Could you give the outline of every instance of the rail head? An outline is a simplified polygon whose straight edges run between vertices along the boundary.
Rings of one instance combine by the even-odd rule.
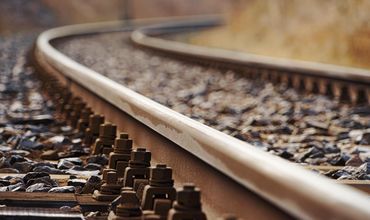
[[[246,143],[200,123],[170,109],[113,81],[94,71],[74,61],[51,46],[49,42],[55,39],[75,35],[100,32],[104,30],[115,30],[122,27],[122,22],[106,23],[60,27],[43,32],[37,39],[35,53],[36,60],[45,62],[69,78],[107,101],[180,146],[197,157],[215,168],[245,187],[250,189],[294,216],[306,219],[320,218],[324,219],[357,219],[370,218],[370,199],[365,195],[349,187],[335,184],[331,180],[321,177],[294,164],[262,151]],[[141,35],[137,31],[135,35]]]
[[[199,46],[157,37],[155,36],[172,34],[176,29],[176,32],[192,31],[196,27],[199,29],[207,27],[202,23],[197,23],[193,21],[184,22],[172,21],[156,25],[142,27],[132,32],[131,39],[135,44],[154,49],[185,56],[201,58],[201,59],[243,66],[251,66],[265,69],[276,69],[285,72],[297,73],[308,76],[318,77],[322,77],[370,85],[370,70],[315,62],[272,57],[222,49]],[[210,28],[217,25],[215,22]]]

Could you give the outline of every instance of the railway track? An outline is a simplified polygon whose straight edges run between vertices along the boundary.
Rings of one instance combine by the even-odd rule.
[[[351,188],[315,174],[299,166],[259,150],[253,146],[195,121],[141,95],[70,59],[51,46],[50,41],[59,38],[122,29],[122,23],[108,23],[65,27],[49,30],[39,36],[35,49],[35,60],[50,97],[63,103],[72,99],[67,97],[65,91],[70,91],[73,97],[78,97],[97,114],[105,115],[105,120],[116,124],[119,131],[127,132],[134,143],[134,148],[144,147],[152,153],[152,162],[166,164],[172,168],[176,187],[191,181],[202,190],[203,210],[211,220],[225,213],[234,213],[239,217],[260,219],[313,218],[322,219],[327,218],[360,219],[367,218],[370,214],[368,208],[369,200],[367,195]],[[143,46],[164,45],[163,39],[153,38],[146,36],[148,29],[143,29],[132,34],[133,41]],[[106,207],[108,203],[100,204],[90,195],[84,195],[85,199],[69,198],[84,209],[92,211],[91,206],[97,208]],[[161,49],[179,54],[181,48],[178,43],[165,42],[165,46],[172,45]],[[203,28],[206,24],[215,25],[219,20],[210,19],[199,23],[199,27]],[[149,28],[151,34],[162,34],[162,29]],[[250,61],[249,64],[261,66],[263,62]],[[269,68],[284,67],[281,63],[276,66],[269,64]],[[358,88],[367,88],[363,80]],[[5,200],[12,201],[12,195],[8,194]],[[118,173],[109,174],[113,180]],[[190,54],[181,52],[180,57]],[[47,197],[40,200],[48,202]],[[363,74],[354,75],[361,78]],[[352,79],[350,83],[358,83]],[[132,30],[128,27],[125,31]],[[328,79],[329,75],[323,77]]]
[[[285,83],[297,89],[303,89],[308,92],[314,92],[326,95],[330,95],[337,99],[351,101],[352,103],[365,102],[370,103],[370,91],[369,87],[370,79],[370,71],[363,69],[304,61],[270,57],[227,50],[197,46],[162,38],[157,36],[172,34],[175,32],[194,31],[194,22],[179,22],[160,24],[142,28],[134,31],[131,38],[133,42],[144,47],[150,48],[162,51],[200,62],[210,63],[226,67],[232,69],[239,69],[248,76],[252,78],[261,78],[265,80],[269,80],[275,83]],[[199,24],[198,29],[204,28],[204,24]]]

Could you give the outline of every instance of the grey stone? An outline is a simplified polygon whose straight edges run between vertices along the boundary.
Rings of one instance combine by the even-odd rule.
[[[58,151],[54,150],[46,150],[48,151],[44,151],[40,156],[41,159],[46,160],[55,160],[59,159],[58,155]]]
[[[32,170],[35,172],[44,172],[52,174],[65,174],[66,172],[62,170],[57,169],[52,167],[46,166],[40,166],[36,167]]]
[[[12,167],[16,169],[21,173],[26,173],[32,170],[33,168],[33,164],[29,162],[17,162],[13,164]]]
[[[20,172],[16,169],[12,168],[1,168],[0,171],[0,173],[18,173]]]
[[[35,183],[37,184],[30,185],[30,186],[26,188],[26,192],[47,192],[53,187],[46,185],[48,184],[42,183]]]
[[[50,177],[50,175],[48,173],[44,172],[30,172],[26,174],[23,178],[23,182],[26,183],[31,179],[33,179],[47,176]]]
[[[26,182],[26,186],[28,186],[33,185],[37,183],[43,183],[48,186],[55,187],[59,186],[58,185],[58,183],[54,180],[49,177],[51,176],[45,176],[43,177],[42,177],[31,179]]]
[[[59,169],[69,169],[73,167],[74,165],[75,167],[75,164],[67,160],[63,159],[61,159],[58,164],[57,167]]]
[[[75,191],[75,187],[73,186],[64,186],[62,187],[55,187],[49,190],[48,192],[51,193],[74,193]]]
[[[108,164],[108,160],[107,156],[103,155],[91,155],[93,156],[89,156],[86,160],[87,163],[92,163],[99,164],[103,166]]]
[[[81,193],[85,194],[89,194],[94,192],[94,190],[99,189],[102,181],[101,182],[101,178],[97,176],[90,176],[82,190]]]
[[[44,147],[42,143],[36,142],[26,138],[23,138],[20,142],[18,146],[18,149],[25,150],[40,150]]]
[[[78,187],[76,186],[83,187],[84,187],[87,181],[84,179],[70,179],[69,181],[68,179],[68,184],[69,186],[73,186]]]
[[[99,170],[103,167],[99,164],[93,163],[89,163],[83,167],[86,169],[89,170]]]

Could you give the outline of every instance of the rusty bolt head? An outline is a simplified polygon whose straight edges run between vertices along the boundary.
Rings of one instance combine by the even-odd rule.
[[[132,190],[125,190],[121,192],[122,200],[121,198],[121,203],[122,205],[131,204],[139,204],[139,200],[136,195],[136,192],[131,189]]]
[[[83,109],[81,113],[81,119],[86,122],[90,121],[89,120],[89,117],[92,113],[92,111],[90,107],[87,107]]]
[[[129,139],[129,134],[124,132],[121,132],[119,135],[119,139]]]
[[[117,126],[113,124],[109,123],[105,123],[101,125],[100,124],[99,133],[99,137],[108,138],[114,139],[116,136],[116,134]]]
[[[130,163],[138,163],[145,164],[149,165],[150,164],[151,156],[151,152],[145,150],[147,149],[144,148],[139,148],[135,150],[134,149],[131,153],[131,156]]]
[[[166,166],[166,164],[157,164],[156,167],[152,167],[150,170],[150,180],[157,180],[161,181],[172,180],[172,168]]]
[[[109,171],[107,174],[106,179],[106,183],[109,185],[113,185],[117,183],[117,175],[116,171]]]
[[[194,184],[188,183],[184,185],[182,189],[180,189],[177,193],[177,200],[178,204],[182,205],[189,208],[199,209],[201,207],[200,196],[200,192],[199,188],[196,188]]]
[[[122,187],[121,190],[121,192],[126,191],[134,191],[132,187]]]
[[[125,170],[128,165],[129,164],[125,161],[117,161],[116,165],[117,175],[118,176],[123,177],[124,175]]]
[[[153,207],[155,214],[162,216],[167,216],[167,214],[172,207],[172,201],[168,199],[155,199]]]
[[[114,145],[114,147],[120,149],[124,150],[128,150],[132,149],[132,143],[133,143],[131,139],[116,139]]]
[[[104,116],[95,114],[96,115],[90,115],[89,120],[89,127],[92,133],[95,134],[99,132],[99,129],[100,125],[104,123]]]
[[[109,169],[105,169],[103,170],[102,179],[105,181],[107,181],[107,176],[108,172],[115,171],[115,169],[111,169],[107,168]]]
[[[121,198],[120,202],[121,202],[119,206],[117,206],[116,210],[116,214],[120,216],[134,216],[141,215],[140,204],[140,202],[136,195],[136,192],[131,190],[132,191],[126,190],[128,191],[122,191],[121,194]]]

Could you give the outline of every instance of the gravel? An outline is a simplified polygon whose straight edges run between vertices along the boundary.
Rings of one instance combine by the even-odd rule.
[[[78,161],[82,165],[89,164],[79,158],[68,158],[72,152],[77,152],[85,158],[90,152],[81,146],[81,140],[75,137],[75,132],[63,122],[56,120],[54,105],[44,94],[41,90],[41,84],[34,74],[35,70],[28,62],[28,52],[32,47],[34,41],[41,30],[55,22],[51,18],[47,21],[40,21],[40,17],[52,15],[36,2],[24,1],[6,1],[0,5],[0,12],[9,13],[8,10],[19,9],[11,16],[7,14],[2,22],[14,22],[15,30],[6,31],[6,27],[0,26],[0,89],[0,173],[10,174],[0,178],[0,191],[17,191],[38,192],[42,191],[61,192],[80,192],[83,186],[72,188],[54,188],[64,186],[51,179],[49,174],[68,174],[68,169],[63,170],[57,168],[57,163],[48,162],[43,160],[65,160]],[[88,171],[99,175],[101,167],[95,166],[98,170]],[[26,174],[23,179],[12,174]],[[28,27],[16,26],[21,23]]]
[[[116,32],[61,39],[53,42],[57,48],[75,60],[129,88],[198,121],[237,138],[252,144],[260,149],[301,164],[344,166],[349,161],[356,157],[358,166],[369,161],[370,149],[369,143],[370,131],[370,107],[366,105],[354,105],[344,104],[325,96],[300,93],[283,85],[274,85],[268,82],[246,78],[237,72],[199,65],[176,59],[148,50],[137,48],[129,41],[128,34]]]

